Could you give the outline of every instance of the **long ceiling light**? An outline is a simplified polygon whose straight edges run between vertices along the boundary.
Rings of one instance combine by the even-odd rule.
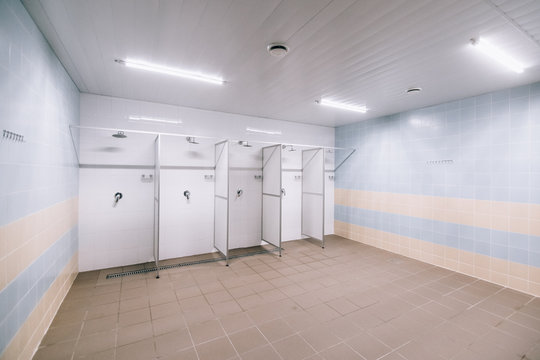
[[[180,124],[183,122],[180,120],[175,120],[159,118],[141,116],[131,115],[127,118],[131,121],[152,122],[165,123],[178,125],[176,124]]]
[[[517,61],[513,58],[496,47],[484,39],[471,39],[470,42],[472,46],[480,51],[494,60],[507,67],[513,71],[517,73],[522,73],[524,70],[523,66]]]
[[[125,59],[127,60],[116,59],[115,62],[126,66],[126,67],[143,70],[174,76],[216,84],[220,85],[224,84],[224,80],[218,77],[197,73],[175,68],[152,64],[137,60]]]
[[[257,129],[248,127],[247,126],[246,131],[256,133],[260,133],[272,135],[281,135],[282,133],[281,131],[277,131],[267,130]]]
[[[320,101],[316,101],[317,103],[321,105],[340,109],[352,111],[356,112],[365,113],[367,112],[367,108],[364,104],[364,106],[357,106],[349,105],[332,101],[325,99],[321,99]]]

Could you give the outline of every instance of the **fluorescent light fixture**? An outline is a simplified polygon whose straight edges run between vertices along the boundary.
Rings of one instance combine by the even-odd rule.
[[[127,118],[131,121],[152,122],[164,123],[177,125],[182,123],[182,121],[180,120],[165,119],[159,118],[140,116],[131,115]]]
[[[523,66],[513,58],[496,47],[489,42],[484,39],[471,39],[470,42],[472,46],[480,51],[494,60],[507,67],[513,71],[517,73],[522,73],[524,70]]]
[[[367,113],[367,108],[364,104],[364,106],[357,106],[349,105],[332,101],[326,99],[322,99],[319,101],[315,101],[319,104],[325,106],[346,110],[363,113]]]
[[[246,131],[250,132],[267,134],[272,135],[281,135],[282,133],[281,131],[277,131],[265,130],[257,129],[248,127],[247,126]]]
[[[179,77],[191,79],[220,85],[224,84],[224,80],[221,78],[203,74],[188,71],[180,69],[163,66],[144,62],[143,61],[127,59],[125,60],[116,59],[115,62],[126,66],[126,67],[143,70]]]

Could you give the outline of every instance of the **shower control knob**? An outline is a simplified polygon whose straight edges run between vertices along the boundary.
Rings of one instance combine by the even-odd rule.
[[[186,198],[188,201],[190,198],[190,191],[186,190],[185,190],[183,194]]]
[[[122,193],[118,192],[114,195],[114,198],[113,207],[116,207],[117,204],[120,199],[122,199],[123,196]]]

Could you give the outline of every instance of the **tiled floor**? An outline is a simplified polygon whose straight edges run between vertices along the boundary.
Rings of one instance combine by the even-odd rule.
[[[217,262],[162,271],[159,281],[150,273],[106,280],[105,275],[119,269],[79,274],[34,359],[176,359],[189,360],[236,359],[253,360],[280,359],[368,359],[400,360],[469,359],[540,359],[540,299],[338,237],[329,237],[325,250],[308,241],[286,242],[283,258],[267,254],[233,260],[228,268]]]

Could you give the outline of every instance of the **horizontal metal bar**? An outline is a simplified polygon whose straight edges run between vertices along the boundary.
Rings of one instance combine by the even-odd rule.
[[[100,169],[155,169],[155,165],[125,165],[105,164],[79,164],[79,168]]]
[[[232,171],[239,171],[248,170],[261,171],[264,169],[257,167],[229,167],[229,170]]]
[[[223,196],[215,194],[214,197],[220,198],[221,199],[228,200],[228,197]]]
[[[178,137],[192,137],[208,139],[215,139],[218,141],[224,142],[228,140],[221,141],[223,138],[214,137],[198,135],[190,134],[168,133],[164,132],[157,132],[137,130],[125,129],[116,128],[96,127],[84,126],[74,125],[70,125],[70,128],[75,128],[87,130],[114,131],[112,132],[122,131],[128,133],[144,134],[153,135],[164,135]]]
[[[302,194],[311,195],[324,196],[324,193],[320,193],[306,192],[302,192]]]
[[[169,170],[213,170],[216,168],[213,166],[185,166],[163,165],[165,166],[161,166],[160,169]]]
[[[273,243],[261,238],[261,241],[263,241],[277,248],[278,250],[279,248],[280,247],[274,244]],[[283,251],[283,248],[282,249]]]
[[[262,193],[262,194],[267,196],[278,197],[278,198],[282,196],[280,195],[273,194],[267,193]]]

